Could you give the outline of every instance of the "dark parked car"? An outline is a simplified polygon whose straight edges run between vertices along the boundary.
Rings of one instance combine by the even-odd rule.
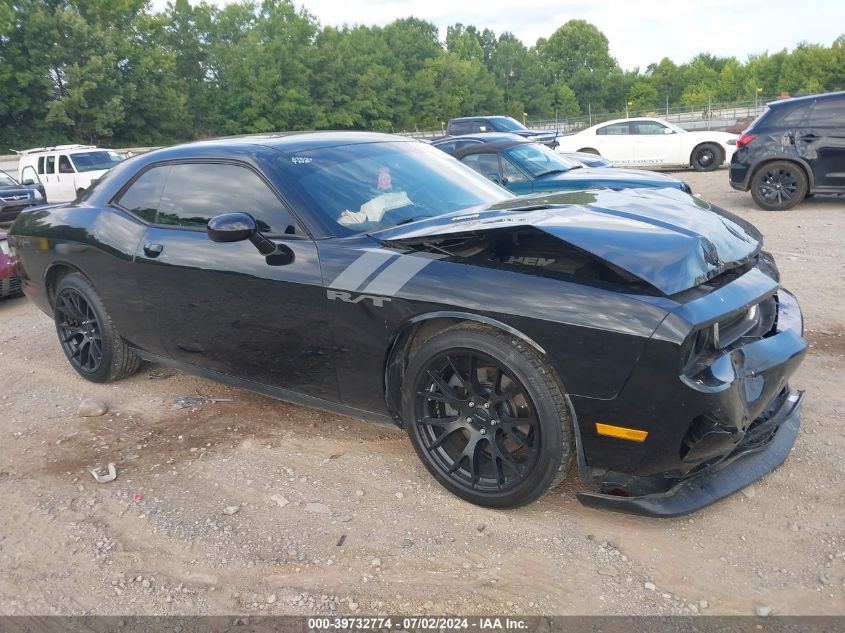
[[[542,192],[562,191],[603,187],[618,190],[632,188],[669,188],[691,193],[689,185],[678,179],[651,171],[626,169],[586,168],[580,162],[570,159],[544,146],[510,134],[500,134],[494,142],[466,145],[449,153],[466,165],[489,179],[502,185],[518,195]]]
[[[598,490],[578,494],[583,503],[654,515],[675,515],[698,509],[741,488],[781,464],[798,434],[800,395],[786,383],[805,353],[801,313],[794,296],[779,287],[776,268],[752,226],[689,196],[672,197],[647,189],[618,192],[605,189],[518,198],[429,145],[400,137],[361,133],[307,133],[221,139],[154,151],[117,165],[76,202],[22,213],[10,232],[26,295],[54,319],[59,342],[73,368],[88,381],[105,382],[131,375],[144,358],[282,399],[356,416],[393,422],[406,429],[417,454],[436,479],[454,493],[477,504],[504,507],[529,503],[562,479],[574,460],[583,479],[597,482]]]
[[[769,103],[767,109],[746,129],[737,142],[737,149],[732,158],[730,169],[730,185],[736,189],[750,192],[756,204],[765,210],[787,210],[800,202],[809,194],[826,194],[845,195],[845,91],[795,98]]]
[[[23,209],[33,206],[43,205],[46,201],[41,190],[35,187],[28,187],[22,185],[4,171],[0,171],[0,223],[12,222]]]
[[[455,137],[445,137],[431,142],[433,146],[447,153],[452,154],[458,150],[487,143],[499,142],[514,139],[510,133],[487,133],[475,135],[467,135]],[[577,162],[586,167],[603,168],[613,166],[610,161],[598,155],[584,152],[558,152],[568,160]]]
[[[463,117],[450,119],[445,132],[447,136],[486,133],[512,133],[547,145],[552,148],[556,147],[559,133],[553,130],[532,130],[512,117],[506,116],[478,116],[476,117]]]
[[[11,254],[6,232],[0,229],[0,299],[18,295],[21,291],[21,285],[16,275],[14,263]]]

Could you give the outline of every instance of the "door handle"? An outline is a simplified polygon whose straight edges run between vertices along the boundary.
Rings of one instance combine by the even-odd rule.
[[[820,138],[818,135],[812,134],[805,134],[801,136],[800,135],[800,140],[804,142],[812,142],[817,140]]]
[[[163,245],[156,243],[146,243],[143,248],[145,255],[151,258],[154,258],[161,254],[163,250]]]

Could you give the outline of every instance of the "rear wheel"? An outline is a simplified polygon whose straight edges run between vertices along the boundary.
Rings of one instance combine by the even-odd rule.
[[[757,170],[752,178],[750,190],[753,199],[758,206],[766,210],[786,210],[793,207],[804,199],[808,188],[807,178],[803,170],[794,163],[783,161],[774,161],[764,165]]]
[[[724,156],[721,148],[716,143],[704,143],[694,149],[691,158],[691,165],[697,171],[707,172],[712,171],[719,167],[724,161]]]
[[[424,343],[410,361],[404,384],[403,411],[411,441],[425,466],[444,487],[470,502],[491,507],[514,507],[536,500],[563,478],[571,462],[573,451],[571,421],[562,388],[551,369],[540,356],[523,341],[513,336],[472,324],[464,324],[445,330]]]
[[[74,369],[84,378],[93,382],[103,383],[124,378],[136,372],[142,360],[127,346],[112,323],[98,294],[89,280],[79,273],[72,273],[63,277],[56,288],[54,306],[55,325],[62,349]]]

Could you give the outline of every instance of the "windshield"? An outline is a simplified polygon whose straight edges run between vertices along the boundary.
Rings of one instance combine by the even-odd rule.
[[[14,179],[4,172],[0,171],[0,186],[14,186],[18,184]]]
[[[314,213],[327,218],[334,234],[341,236],[377,230],[407,222],[485,205],[515,197],[510,192],[495,184],[441,151],[420,142],[362,143],[300,151],[280,159],[286,182]]]
[[[677,133],[687,133],[687,130],[676,125],[670,122],[661,119],[657,120],[657,121],[673,130]]]
[[[565,157],[553,151],[546,146],[535,143],[526,143],[511,148],[503,152],[510,160],[535,178],[545,175],[564,172],[582,167],[579,162]]]
[[[71,154],[70,157],[75,167],[78,172],[83,172],[103,170],[107,170],[119,163],[124,159],[117,153],[113,151],[101,150],[96,151],[82,152]]]
[[[508,132],[518,130],[523,130],[527,129],[523,124],[511,117],[497,117],[490,119],[495,125],[498,131]]]

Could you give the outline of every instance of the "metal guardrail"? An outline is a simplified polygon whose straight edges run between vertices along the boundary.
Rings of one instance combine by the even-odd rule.
[[[609,120],[639,117],[651,117],[663,119],[689,130],[722,130],[736,125],[741,122],[755,118],[764,110],[766,103],[776,98],[775,97],[761,97],[756,101],[727,104],[705,104],[666,109],[635,110],[601,113],[592,113],[576,117],[560,117],[556,119],[538,119],[526,118],[523,122],[528,128],[543,130],[557,130],[564,134],[574,133],[586,128]],[[443,136],[444,130],[424,130],[404,131],[399,134],[422,139],[429,139]]]

